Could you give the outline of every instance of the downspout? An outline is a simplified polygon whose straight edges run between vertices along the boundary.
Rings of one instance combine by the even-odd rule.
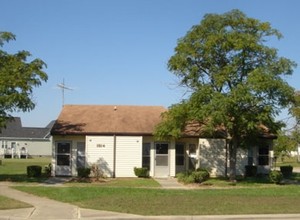
[[[116,176],[116,134],[114,134],[113,143],[113,178],[117,177]]]
[[[113,120],[114,118],[114,126],[113,130],[114,128],[113,143],[113,178],[117,177],[116,176],[116,122],[115,118],[116,120],[116,114],[117,108],[115,105],[114,109],[114,113],[113,116],[114,114]]]

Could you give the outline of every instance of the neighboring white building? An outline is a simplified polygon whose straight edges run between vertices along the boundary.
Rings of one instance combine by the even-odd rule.
[[[15,117],[10,120],[6,123],[6,128],[2,128],[0,132],[0,157],[13,158],[19,158],[23,157],[24,158],[32,156],[52,156],[52,138],[50,134],[50,131],[54,122],[54,121],[48,125],[44,128],[32,127],[22,127],[21,119],[19,117]]]
[[[51,131],[53,137],[52,154],[53,175],[58,176],[76,176],[78,167],[89,167],[96,164],[107,177],[134,177],[134,167],[148,167],[151,176],[156,177],[165,177],[174,176],[179,172],[185,171],[197,168],[207,168],[210,172],[212,176],[224,176],[228,165],[227,147],[225,139],[215,139],[202,137],[195,133],[189,132],[184,133],[183,138],[176,140],[160,141],[156,141],[153,136],[154,127],[161,121],[161,114],[168,110],[159,106],[128,106],[96,105],[65,105],[54,125]],[[261,146],[251,148],[251,152],[243,150],[238,151],[237,166],[237,173],[243,176],[245,164],[258,165],[259,170],[263,172],[270,169],[271,161],[272,140],[268,140]]]

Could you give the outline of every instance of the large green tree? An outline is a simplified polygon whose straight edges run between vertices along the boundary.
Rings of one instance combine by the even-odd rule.
[[[254,140],[266,127],[274,131],[278,129],[279,123],[275,123],[275,117],[281,109],[289,106],[293,97],[294,89],[288,85],[282,76],[291,75],[296,64],[291,60],[279,56],[276,49],[268,46],[267,41],[271,39],[279,39],[283,36],[279,31],[271,27],[270,23],[247,17],[244,13],[238,10],[233,10],[224,14],[206,14],[200,24],[193,26],[184,37],[180,38],[175,49],[175,54],[168,60],[168,69],[180,79],[180,85],[187,87],[191,93],[190,97],[183,101],[170,107],[168,112],[164,114],[162,123],[156,128],[155,135],[159,138],[170,136],[178,138],[188,123],[197,122],[202,125],[202,130],[211,135],[215,132],[216,128],[222,128],[229,147],[229,176],[232,181],[236,179],[236,159],[237,149],[250,140]]]
[[[33,88],[40,86],[43,81],[47,81],[47,74],[43,70],[47,65],[40,59],[34,59],[31,61],[27,61],[31,54],[27,51],[22,50],[14,54],[10,54],[2,49],[4,44],[12,40],[15,40],[15,35],[9,32],[0,32],[0,129],[5,126],[6,122],[11,116],[12,113],[18,111],[23,111],[23,112],[32,110],[35,106],[32,96]]]

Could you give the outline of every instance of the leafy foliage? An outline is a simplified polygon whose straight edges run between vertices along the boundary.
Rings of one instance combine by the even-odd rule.
[[[290,178],[292,175],[293,171],[293,167],[291,166],[280,166],[280,170],[284,178]]]
[[[134,172],[137,177],[147,178],[149,177],[149,173],[148,168],[140,167],[141,168],[135,167],[134,168]]]
[[[210,176],[208,170],[204,169],[198,169],[195,171],[190,171],[178,173],[176,176],[179,182],[182,182],[186,184],[197,183],[201,183],[208,180]]]
[[[277,158],[281,157],[283,160],[285,156],[288,156],[290,151],[292,151],[296,150],[297,143],[294,138],[290,135],[285,134],[281,132],[278,134],[278,138],[274,141],[274,154]]]
[[[272,170],[269,174],[270,181],[274,183],[278,184],[282,181],[283,177],[282,173],[281,172],[281,171],[276,170]]]
[[[299,125],[300,125],[300,91],[296,91],[294,97],[294,103],[292,107],[291,106],[291,111],[292,115],[296,118],[296,124]]]
[[[88,178],[90,176],[91,172],[91,168],[87,167],[88,168],[83,167],[85,168],[77,168],[78,177],[83,178]]]
[[[279,39],[283,36],[267,22],[261,22],[257,19],[249,18],[239,10],[233,10],[224,14],[207,14],[199,24],[192,27],[185,36],[179,39],[173,56],[169,59],[168,67],[180,80],[180,85],[185,86],[192,91],[191,96],[187,99],[176,105],[171,106],[168,112],[163,115],[163,121],[157,128],[156,135],[161,137],[169,135],[177,137],[181,135],[184,127],[193,120],[202,125],[201,129],[206,133],[213,133],[217,127],[225,128],[224,136],[228,141],[229,145],[230,173],[230,178],[235,180],[236,170],[236,150],[250,142],[259,141],[255,139],[263,134],[278,130],[282,124],[276,123],[274,118],[282,108],[288,107],[293,99],[294,89],[283,80],[282,76],[291,75],[296,64],[289,59],[277,56],[277,49],[264,45],[272,37]]]
[[[30,165],[32,166],[27,166],[27,176],[30,177],[41,177],[42,171],[42,167],[37,165]]]
[[[14,54],[10,54],[0,49],[0,128],[4,126],[7,119],[13,111],[28,111],[32,110],[35,106],[32,96],[33,88],[41,85],[42,81],[47,81],[48,77],[46,73],[42,70],[47,65],[40,59],[35,59],[29,62],[27,61],[31,54],[27,51],[22,50]],[[16,39],[15,35],[9,32],[0,32],[0,47],[3,47],[3,44]]]

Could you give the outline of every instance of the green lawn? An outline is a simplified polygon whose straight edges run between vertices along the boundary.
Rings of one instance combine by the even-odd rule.
[[[51,158],[49,157],[35,157],[37,158],[23,159],[0,159],[2,161],[2,165],[0,165],[0,181],[4,181],[23,182],[39,182],[44,180],[42,177],[41,179],[35,178],[27,178],[27,166],[34,165],[38,165],[42,167],[42,169],[51,162]]]
[[[37,186],[33,187],[27,186],[18,186],[14,188],[40,196],[45,196],[57,200],[74,204],[84,208],[112,211],[145,215],[187,215],[250,214],[292,213],[300,213],[300,185],[272,185],[270,184],[266,187],[241,187],[233,186],[221,189],[213,188],[205,188],[193,190],[169,190],[150,188],[109,187],[94,186],[86,187],[45,187]]]
[[[298,158],[296,157],[284,157],[284,158],[282,161],[281,158],[278,158],[276,163],[276,167],[285,166],[290,165],[294,167],[300,167],[300,162],[298,162]]]
[[[50,163],[50,158],[36,158],[32,159],[2,159],[2,165],[0,165],[0,181],[11,180],[9,181],[21,182],[14,188],[40,196],[45,196],[57,200],[74,204],[84,208],[121,212],[145,215],[185,215],[252,214],[300,213],[300,185],[277,185],[271,184],[267,178],[254,178],[240,179],[235,185],[222,178],[218,179],[211,178],[202,185],[190,190],[166,190],[159,188],[159,184],[154,179],[132,178],[127,178],[105,179],[101,182],[86,183],[74,181],[66,184],[62,187],[54,187],[50,186],[46,187],[30,184],[30,182],[42,182],[47,178],[28,178],[26,174],[26,167],[30,165],[39,165],[43,167]],[[0,209],[28,207],[28,205],[0,196]],[[293,173],[293,181],[300,181],[300,174]]]
[[[23,208],[27,208],[32,207],[32,206],[26,203],[9,198],[5,197],[0,195],[0,210],[11,209]]]

